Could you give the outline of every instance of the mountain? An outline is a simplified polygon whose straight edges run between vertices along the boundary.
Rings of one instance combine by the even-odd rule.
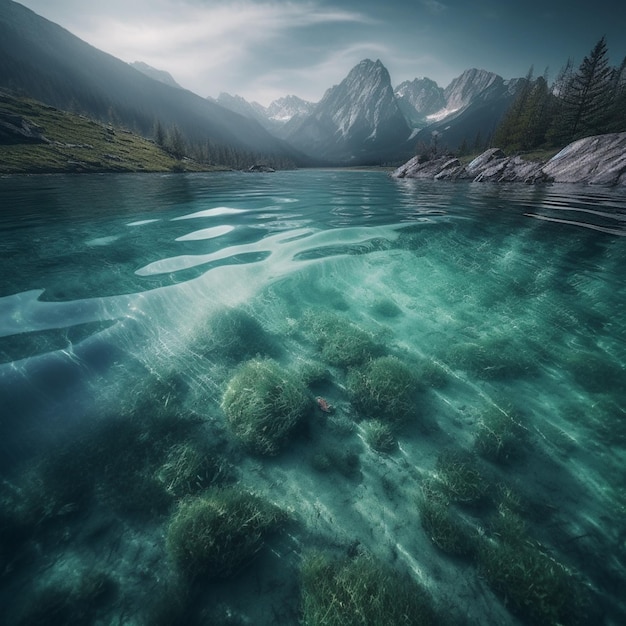
[[[341,83],[330,88],[313,110],[287,137],[287,141],[303,152],[334,162],[357,164],[380,163],[389,158],[397,156],[411,134],[411,130],[397,103],[388,72],[380,60],[374,62],[366,59],[353,68]]]
[[[506,81],[498,75],[481,69],[469,69],[455,79],[444,89],[427,77],[403,82],[393,90],[388,72],[381,62],[366,59],[353,68],[341,83],[329,89],[319,103],[313,104],[290,95],[279,99],[266,108],[257,103],[250,103],[239,96],[220,94],[217,103],[257,121],[269,131],[313,158],[339,164],[370,164],[401,160],[418,145],[429,149],[435,143],[439,149],[457,150],[463,143],[480,147],[489,137],[514,96],[520,79]]]
[[[415,135],[415,141],[423,146],[431,146],[434,142],[441,149],[456,150],[464,144],[469,148],[484,148],[499,122],[515,97],[523,79],[506,80],[494,73],[479,69],[469,69],[456,78],[444,89],[445,105],[442,109],[426,117],[429,124]]]
[[[466,107],[479,97],[484,100],[500,94],[505,80],[497,74],[480,69],[471,68],[465,71],[458,77],[452,80],[450,84],[445,88],[444,93],[446,104],[446,109],[452,112]]]
[[[303,118],[312,113],[315,106],[312,102],[306,101],[294,95],[289,95],[273,101],[267,108],[265,112],[269,119],[284,123],[289,122],[295,118]]]
[[[75,114],[70,113],[0,89],[0,174],[27,173],[107,172],[139,172],[206,171],[221,169],[187,159],[179,160],[151,141],[127,131],[122,131]]]
[[[314,104],[292,95],[286,96],[273,101],[267,108],[256,102],[250,103],[240,96],[221,93],[215,101],[223,107],[257,121],[267,130],[275,136],[281,139],[285,139],[296,125],[314,109]]]
[[[400,108],[410,125],[414,127],[423,127],[428,123],[426,119],[428,115],[431,115],[446,107],[446,100],[443,88],[439,87],[435,81],[425,78],[417,78],[412,81],[405,81],[395,88],[395,94]]]
[[[152,136],[157,122],[166,130],[178,129],[187,141],[200,145],[207,142],[252,152],[278,156],[296,163],[306,163],[305,159],[292,148],[266,131],[259,123],[237,114],[186,90],[172,87],[149,77],[128,64],[89,45],[62,28],[11,0],[0,0],[0,86],[25,94],[57,108],[84,114],[94,119],[124,126],[144,136]]]
[[[161,82],[169,86],[182,89],[182,88],[175,80],[169,72],[157,69],[143,62],[137,61],[130,64],[130,66],[147,76],[153,79]]]
[[[263,125],[267,122],[267,116],[264,107],[260,104],[256,102],[251,103],[247,101],[242,97],[237,95],[231,95],[223,91],[214,102],[227,109],[251,119],[253,119]]]

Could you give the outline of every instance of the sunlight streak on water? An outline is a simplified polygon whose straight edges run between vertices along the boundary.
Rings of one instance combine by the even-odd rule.
[[[96,425],[114,421],[116,448],[124,445],[122,424],[141,425],[141,451],[120,453],[120,460],[149,457],[150,428],[185,418],[202,428],[195,440],[226,453],[244,487],[264,495],[298,515],[297,543],[348,553],[364,550],[419,579],[445,606],[450,598],[464,598],[455,610],[477,624],[517,624],[496,594],[474,592],[486,584],[473,555],[449,559],[434,543],[419,510],[422,498],[443,481],[445,452],[460,453],[479,469],[487,491],[479,502],[455,501],[452,486],[445,494],[445,514],[468,529],[470,540],[502,544],[503,520],[523,519],[526,546],[546,545],[545,552],[574,569],[597,595],[594,599],[618,624],[626,611],[618,590],[626,583],[625,468],[626,288],[626,202],[619,191],[551,186],[457,184],[393,180],[380,172],[313,171],[254,176],[238,173],[151,178],[127,176],[64,178],[0,179],[0,249],[8,271],[0,279],[0,469],[18,486],[22,464],[34,472],[40,459],[97,431]],[[245,360],[271,357],[292,374],[314,377],[309,398],[324,397],[335,410],[312,412],[293,447],[269,460],[249,455],[234,439],[223,414],[223,392]],[[155,571],[154,589],[171,574],[163,548],[167,517],[152,514],[146,527],[122,510],[108,514],[120,537],[151,548],[152,562],[139,550],[132,565],[120,557],[105,530],[94,545],[82,545],[82,526],[94,523],[89,503],[73,518],[70,503],[54,515],[81,546],[72,557],[78,561],[98,550],[116,557],[97,565],[129,583],[120,592],[129,607],[146,602],[137,568]],[[385,404],[366,410],[353,388],[380,354],[402,363],[420,378],[407,423],[392,430],[397,447],[382,453],[370,446],[366,433],[372,419],[384,419]],[[277,587],[259,603],[300,605],[299,594],[283,597],[300,563],[299,547],[272,551],[283,560],[271,566]],[[222,585],[231,595],[219,600],[242,608],[255,596],[235,579]],[[64,540],[43,560],[58,577],[69,543]],[[158,431],[159,450],[169,459],[177,431]],[[25,590],[38,578],[27,563],[15,576]],[[343,360],[356,349],[366,350],[364,361]],[[89,213],[87,199],[97,195],[100,211]],[[156,489],[159,467],[150,469],[148,485]],[[263,580],[264,556],[252,565]],[[132,473],[121,480],[130,488],[140,475]],[[14,601],[0,585],[0,603]],[[107,458],[102,476],[117,466]]]

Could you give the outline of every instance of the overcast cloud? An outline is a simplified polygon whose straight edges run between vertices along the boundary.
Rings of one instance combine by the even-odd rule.
[[[365,58],[380,59],[390,71],[394,85],[419,76],[428,76],[444,87],[465,69],[477,67],[493,71],[507,78],[525,75],[532,64],[539,75],[548,67],[551,78],[570,57],[577,66],[601,36],[606,34],[612,63],[617,65],[626,54],[626,4],[598,0],[593,3],[533,0],[516,3],[488,0],[469,1],[457,0],[370,0],[330,2],[323,0],[287,1],[279,0],[105,0],[95,3],[80,0],[23,0],[19,2],[60,25],[87,42],[127,62],[140,61],[169,72],[183,86],[203,96],[215,96],[224,91],[266,104],[277,97],[292,94],[317,102],[327,88],[341,81],[352,67]]]

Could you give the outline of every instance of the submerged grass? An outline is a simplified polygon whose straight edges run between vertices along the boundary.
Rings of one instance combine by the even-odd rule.
[[[381,453],[388,453],[397,448],[398,444],[392,428],[389,424],[376,419],[366,420],[363,424],[363,434],[365,442],[374,450]]]
[[[519,615],[528,623],[548,626],[556,624],[573,625],[589,623],[587,611],[589,599],[587,591],[567,568],[556,560],[538,544],[497,542],[492,540],[484,540],[478,552],[478,570],[496,594],[506,602],[511,611]]]
[[[362,415],[382,420],[394,426],[398,426],[405,422],[411,414],[416,411],[415,400],[416,393],[420,388],[419,382],[410,367],[395,356],[385,356],[373,359],[364,366],[351,370],[347,379],[347,384],[353,404]]]
[[[371,334],[365,331],[338,314],[323,310],[307,311],[304,317],[304,330],[317,345],[320,351],[321,358],[330,365],[345,368],[362,364],[368,360],[384,353],[384,349]]]
[[[209,317],[195,340],[197,349],[205,356],[224,359],[230,362],[237,362],[257,356],[264,355],[270,355],[275,351],[269,334],[258,320],[243,308],[224,308]]]
[[[443,553],[458,557],[467,557],[472,556],[476,553],[478,535],[476,530],[461,518],[459,514],[453,509],[449,498],[442,489],[441,484],[433,480],[426,480],[422,486],[422,494],[418,501],[418,507],[422,527],[429,538]]]
[[[442,623],[438,618],[429,594],[409,577],[400,573],[387,564],[378,561],[369,555],[361,554],[353,558],[337,559],[327,554],[315,552],[307,556],[302,565],[302,623],[306,626],[380,626],[384,624],[390,626],[411,625],[427,626]]]
[[[182,575],[192,579],[200,575],[209,579],[229,577],[236,573],[261,550],[268,535],[277,530],[286,522],[287,516],[280,508],[251,493],[233,488],[211,491],[200,497],[191,498],[181,502],[169,523],[166,536],[166,548],[170,559]]]
[[[270,359],[254,359],[244,363],[230,381],[223,396],[222,406],[233,434],[244,446],[253,452],[264,455],[274,455],[278,453],[297,427],[312,410],[313,400],[297,373],[289,372]]]
[[[275,454],[286,447],[309,412],[317,417],[292,454],[271,461],[235,455],[241,462],[239,470],[256,487],[272,489],[305,512],[293,545],[333,545],[346,534],[376,545],[390,556],[384,563],[350,549],[347,556],[309,555],[302,560],[302,621],[306,624],[440,624],[425,593],[397,569],[404,558],[418,564],[453,614],[467,609],[467,622],[550,624],[603,623],[587,616],[587,588],[566,564],[579,562],[598,547],[585,571],[600,589],[608,579],[616,589],[623,578],[618,540],[623,537],[624,493],[609,491],[624,477],[603,476],[602,496],[593,501],[593,473],[585,476],[583,435],[610,445],[613,457],[626,438],[618,356],[606,349],[617,369],[593,358],[595,336],[584,342],[580,360],[563,341],[553,362],[557,377],[542,369],[536,381],[526,376],[537,369],[529,354],[515,355],[520,329],[532,329],[531,314],[517,318],[520,308],[512,308],[511,323],[499,326],[500,317],[490,317],[507,287],[477,294],[491,274],[480,266],[476,285],[463,273],[447,282],[433,281],[433,296],[421,278],[415,292],[396,292],[403,309],[393,307],[393,286],[369,313],[372,326],[358,325],[348,315],[317,310],[301,319],[298,301],[280,354],[299,366],[288,369],[256,354],[268,354],[267,334],[255,319],[274,319],[265,311],[223,308],[223,317],[212,317],[207,352],[224,370],[237,364],[221,404],[235,438],[257,454]],[[7,582],[16,567],[42,549],[40,530],[54,524],[58,531],[73,530],[94,501],[111,508],[113,518],[124,519],[137,508],[148,514],[144,539],[152,542],[165,533],[168,554],[179,578],[165,567],[154,574],[177,581],[184,590],[170,615],[148,623],[212,623],[210,610],[225,623],[263,623],[236,603],[250,596],[250,580],[258,581],[259,601],[274,607],[280,594],[300,558],[300,551],[281,553],[281,566],[264,579],[264,558],[247,577],[205,585],[205,578],[232,578],[260,553],[269,535],[284,523],[284,515],[260,498],[238,489],[217,489],[228,475],[210,430],[193,429],[185,419],[189,391],[182,377],[149,378],[125,397],[127,423],[118,419],[103,435],[108,443],[84,442],[39,469],[29,488],[8,494],[1,484],[0,552]],[[552,388],[558,385],[566,406],[577,407],[576,420],[560,414],[559,427],[571,425],[577,453],[557,459],[559,472],[538,478],[538,467],[556,467],[540,456],[551,451],[548,430],[544,442],[532,435],[541,424],[540,406],[557,414],[560,403],[550,404]],[[439,427],[415,438],[407,427],[402,447],[391,458],[366,452],[356,431],[374,451],[393,452],[401,425],[416,412],[416,399],[428,406]],[[535,517],[515,504],[515,494],[494,503],[497,487],[488,478],[528,488]],[[55,600],[32,594],[33,600],[68,622],[81,623],[82,616],[65,613],[69,586],[62,586]],[[406,358],[389,357],[376,338],[385,321],[397,331],[393,346],[406,345]],[[497,342],[483,346],[473,328],[498,327],[498,339],[512,337],[503,356]],[[314,413],[313,396],[319,393],[335,404],[335,414]],[[524,408],[523,416],[493,400],[496,392]],[[520,306],[516,299],[533,297],[534,289],[520,283],[519,292],[506,306]],[[559,340],[577,324],[549,329],[549,341]],[[552,495],[554,512],[549,524],[538,513]],[[610,540],[617,547],[605,569],[598,565]],[[487,584],[493,592],[471,600],[471,591]],[[223,428],[221,415],[206,411],[206,421]],[[457,282],[458,292],[441,304],[449,292],[440,285]],[[474,248],[458,246],[456,263]],[[592,517],[598,503],[607,504],[600,519]],[[125,611],[135,587],[119,603]],[[356,422],[348,398],[363,419]],[[457,353],[448,347],[465,338]],[[601,589],[599,605],[612,591]],[[343,311],[340,298],[328,304]],[[427,480],[420,478],[427,468],[434,469]],[[464,369],[467,375],[453,375],[452,369]],[[31,614],[33,624],[46,612]],[[607,512],[610,499],[618,510]],[[468,309],[461,298],[473,298]],[[476,412],[489,399],[489,409]],[[290,289],[295,302],[300,292]],[[417,504],[413,494],[422,488]]]

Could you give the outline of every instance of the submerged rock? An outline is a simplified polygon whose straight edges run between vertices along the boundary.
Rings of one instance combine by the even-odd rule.
[[[392,173],[392,177],[445,180],[470,180],[476,182],[517,182],[534,183],[538,182],[577,183],[609,185],[626,185],[626,133],[614,133],[584,138],[571,143],[548,161],[543,163],[526,160],[518,156],[508,157],[498,148],[490,148],[463,167],[459,160],[448,156],[430,159],[422,155],[414,157]]]

